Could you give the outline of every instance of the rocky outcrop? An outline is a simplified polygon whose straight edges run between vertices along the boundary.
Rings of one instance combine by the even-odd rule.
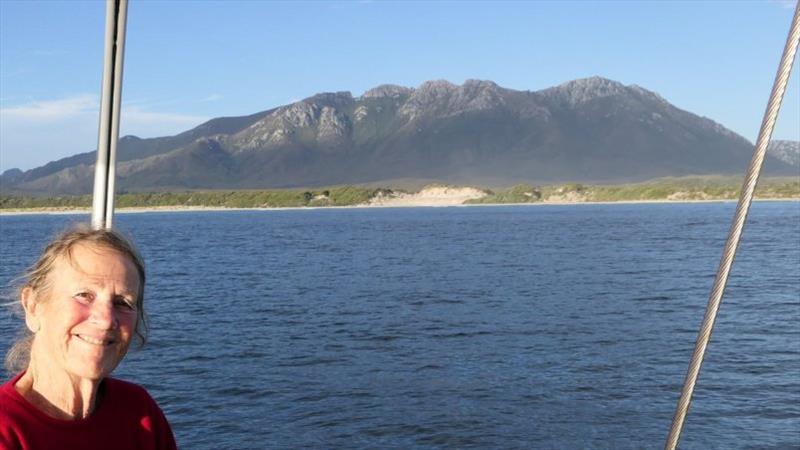
[[[800,141],[774,140],[769,143],[767,152],[779,160],[796,168],[800,168]]]
[[[567,82],[555,87],[543,90],[541,94],[546,97],[567,107],[573,108],[597,99],[616,96],[620,96],[634,92],[639,94],[642,88],[629,88],[619,82],[595,76],[589,78],[579,79]]]
[[[395,85],[385,84],[366,91],[361,97],[361,100],[373,98],[383,98],[400,99],[408,96],[412,94],[414,90],[410,88]]]

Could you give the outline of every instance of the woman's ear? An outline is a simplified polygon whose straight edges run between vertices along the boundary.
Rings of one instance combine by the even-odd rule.
[[[38,304],[36,300],[36,293],[31,286],[24,287],[21,292],[21,303],[25,313],[25,319],[26,325],[31,332],[35,333],[39,331],[40,325],[37,313]]]

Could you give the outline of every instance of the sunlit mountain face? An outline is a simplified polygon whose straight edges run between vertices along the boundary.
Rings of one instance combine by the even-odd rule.
[[[381,85],[356,98],[350,92],[320,93],[298,102],[248,116],[217,118],[175,136],[146,139],[126,135],[119,142],[117,189],[130,191],[187,189],[307,187],[357,183],[391,183],[395,180],[435,180],[447,183],[505,185],[521,182],[550,183],[564,182],[611,183],[639,181],[665,176],[743,174],[752,155],[753,144],[712,120],[678,108],[648,89],[593,76],[535,92],[506,89],[490,81],[470,80],[459,86],[442,80],[429,81],[416,88]],[[92,191],[94,152],[86,152],[24,172],[9,170],[0,177],[3,192],[39,194],[85,194]],[[769,153],[765,167],[767,175],[798,175],[798,143],[785,141]]]

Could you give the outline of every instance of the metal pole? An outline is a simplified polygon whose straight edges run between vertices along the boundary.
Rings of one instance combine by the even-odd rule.
[[[127,0],[107,0],[105,36],[104,64],[98,134],[98,150],[95,171],[92,220],[93,229],[112,228],[114,206],[116,152],[119,133],[119,123],[123,66]]]
[[[674,450],[677,446],[685,420],[719,307],[747,216],[766,152],[783,98],[800,38],[800,2],[795,7],[794,16],[762,123],[752,159],[743,185],[737,207],[706,310],[686,376],[682,391],[665,446],[666,450]]]

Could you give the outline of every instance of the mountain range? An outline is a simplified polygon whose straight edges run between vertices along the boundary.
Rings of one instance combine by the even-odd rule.
[[[417,182],[434,182],[495,186],[519,183],[555,183],[559,182],[612,183],[641,181],[665,176],[742,174],[752,155],[753,143],[709,119],[678,108],[650,90],[593,76],[537,91],[521,91],[503,88],[491,81],[469,80],[459,86],[443,80],[425,82],[416,89],[388,84],[376,87],[355,98],[350,92],[321,93],[291,104],[246,116],[216,118],[175,136],[143,139],[126,135],[118,143],[117,191],[143,191],[312,187],[345,184],[380,184],[389,186]],[[13,168],[0,175],[0,189],[4,193],[42,195],[91,193],[95,151],[64,158],[24,172]],[[766,156],[765,170],[768,175],[800,175],[800,144],[785,140]]]

